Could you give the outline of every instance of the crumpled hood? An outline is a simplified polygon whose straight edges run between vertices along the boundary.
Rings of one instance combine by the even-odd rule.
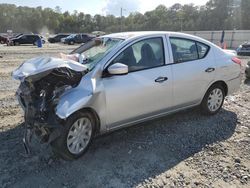
[[[14,79],[22,81],[27,77],[39,74],[41,75],[38,77],[42,77],[48,74],[54,69],[63,67],[68,68],[75,71],[80,72],[87,70],[87,68],[86,66],[81,64],[78,62],[71,60],[65,60],[60,58],[44,57],[37,57],[26,61],[22,64],[14,71],[13,70],[12,76]],[[40,73],[44,73],[45,74],[40,74]],[[36,77],[38,80],[37,76]]]

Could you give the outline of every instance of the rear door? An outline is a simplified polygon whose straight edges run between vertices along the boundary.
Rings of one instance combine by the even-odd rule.
[[[78,43],[82,43],[82,36],[83,35],[79,34],[75,36],[75,42]]]
[[[84,34],[82,36],[82,42],[85,43],[88,41],[88,35]]]
[[[129,73],[126,75],[118,75],[104,78],[103,83],[105,88],[107,115],[107,123],[110,129],[123,124],[152,116],[163,112],[169,109],[172,105],[172,77],[171,66],[165,66],[168,61],[168,55],[164,51],[166,43],[163,36],[158,36],[160,37],[145,38],[135,42],[127,47],[116,57],[112,61],[109,65],[119,62],[127,65],[129,69]]]
[[[27,40],[26,44],[34,44],[36,41],[36,36],[34,35],[29,35],[27,36]]]
[[[31,34],[31,40],[30,40],[32,44],[34,44],[41,38],[37,35],[34,35],[32,36]]]
[[[196,104],[201,101],[205,93],[208,86],[213,82],[215,73],[214,71],[215,69],[214,58],[212,53],[209,53],[210,47],[206,44],[185,38],[170,37],[170,45],[172,50],[173,60],[173,84],[174,106],[177,108],[185,107],[187,106]]]
[[[28,39],[28,36],[26,35],[24,35],[20,37],[18,41],[20,44],[26,44]]]

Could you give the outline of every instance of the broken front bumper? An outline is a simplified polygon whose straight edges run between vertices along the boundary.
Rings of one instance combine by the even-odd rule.
[[[30,146],[31,138],[34,134],[40,143],[50,143],[60,136],[63,128],[64,121],[57,117],[53,111],[52,109],[46,118],[47,119],[43,119],[42,113],[38,107],[42,104],[35,104],[32,99],[32,95],[29,88],[28,87],[24,85],[20,85],[19,89],[17,91],[16,95],[19,102],[21,106],[24,111],[25,131],[23,141],[25,148],[26,152],[29,153],[30,151]]]
[[[25,130],[23,140],[24,147],[27,154],[31,153],[30,152],[30,145],[33,134],[40,143],[48,143],[48,144],[52,142],[60,136],[63,128],[62,123],[63,125],[63,122],[59,122],[58,118],[54,115],[51,114],[50,116],[50,120],[49,120],[45,123],[37,121],[34,117],[31,116],[32,112],[30,112],[26,108],[24,117],[25,121],[24,126],[25,126]]]

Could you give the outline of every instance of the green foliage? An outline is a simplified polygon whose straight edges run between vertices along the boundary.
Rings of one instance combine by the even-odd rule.
[[[250,29],[250,0],[241,0],[241,8],[242,18],[241,16],[242,28],[245,29]]]
[[[235,29],[250,29],[250,0],[210,0],[203,6],[195,6],[192,4],[182,5],[178,3],[169,8],[168,8],[163,5],[159,5],[155,10],[149,11],[144,14],[137,12],[133,12],[127,17],[116,17],[112,15],[103,16],[97,14],[94,16],[75,11],[73,13],[67,12],[62,12],[60,7],[55,7],[55,9],[38,7],[34,8],[24,7],[8,4],[0,4],[0,32],[5,32],[10,29],[16,32],[27,32],[40,33],[46,28],[51,33],[55,33],[64,32],[68,33],[75,32],[82,32],[103,31],[108,33],[112,32],[127,31],[152,30],[167,30],[171,31],[192,30],[212,30]]]

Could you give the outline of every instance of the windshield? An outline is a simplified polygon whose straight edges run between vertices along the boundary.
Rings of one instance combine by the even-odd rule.
[[[123,39],[112,38],[108,37],[102,37],[100,38],[96,38],[85,44],[72,52],[73,53],[77,53],[81,54],[85,57],[84,62],[84,64],[89,68],[87,69],[92,70],[99,61],[113,49],[123,41]]]
[[[65,38],[73,38],[77,35],[76,34],[72,34],[67,37]]]

